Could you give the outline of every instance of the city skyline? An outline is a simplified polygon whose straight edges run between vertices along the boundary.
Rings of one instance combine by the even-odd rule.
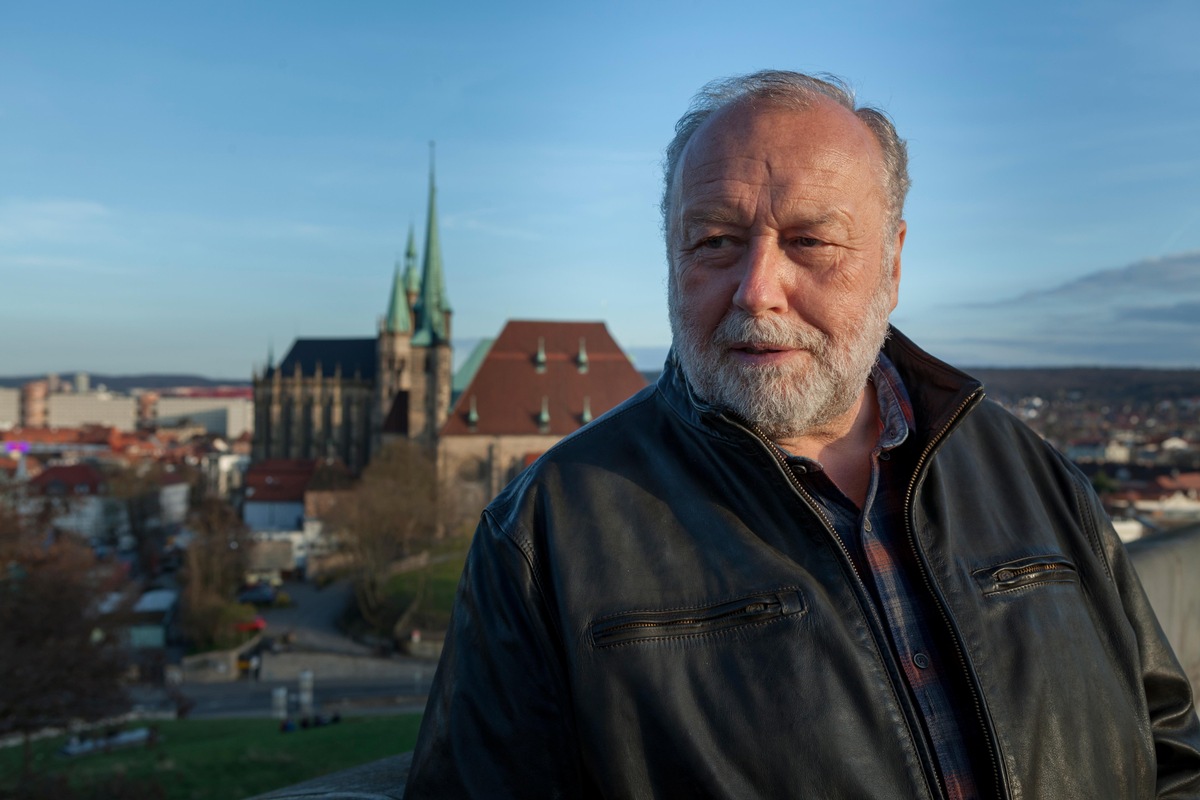
[[[1182,2],[1145,4],[1133,16],[1117,3],[1020,2],[992,10],[918,1],[909,12],[863,2],[816,10],[768,3],[757,20],[725,20],[716,4],[590,9],[471,6],[447,11],[367,3],[348,10],[309,4],[207,4],[202,10],[127,2],[117,11],[74,2],[11,9],[0,53],[0,328],[0,374],[182,372],[241,381],[300,336],[372,336],[410,228],[424,230],[429,140],[436,140],[442,243],[456,341],[495,337],[506,318],[604,320],[621,346],[636,352],[664,350],[670,339],[665,309],[665,266],[657,213],[662,149],[692,94],[708,79],[770,67],[832,72],[848,79],[864,102],[887,110],[909,142],[913,179],[898,326],[937,355],[975,366],[1100,364],[1200,367],[1200,159],[1193,150],[1200,128],[1199,57],[1189,39],[1200,10]]]

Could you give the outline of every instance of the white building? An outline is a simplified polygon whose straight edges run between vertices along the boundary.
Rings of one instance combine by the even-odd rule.
[[[0,388],[0,431],[20,425],[20,389]]]
[[[159,425],[167,427],[189,424],[204,427],[209,433],[235,440],[244,433],[253,429],[254,405],[251,399],[238,397],[159,397],[156,406],[156,418]]]
[[[90,392],[85,394],[70,394],[62,393],[50,394],[47,399],[48,418],[47,423],[50,427],[73,428],[91,424],[109,426],[125,432],[135,431],[137,424],[136,398],[104,392]]]

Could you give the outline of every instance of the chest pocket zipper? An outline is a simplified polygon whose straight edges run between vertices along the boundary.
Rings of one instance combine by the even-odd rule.
[[[1058,556],[1036,556],[1017,560],[975,572],[974,576],[985,595],[1015,590],[1036,584],[1047,583],[1078,583],[1078,574],[1074,565],[1065,558]]]
[[[706,607],[663,611],[639,611],[620,614],[592,622],[591,633],[594,647],[606,647],[642,641],[691,638],[739,627],[764,623],[802,614],[806,609],[802,596],[795,590],[785,590],[779,592],[757,595]]]

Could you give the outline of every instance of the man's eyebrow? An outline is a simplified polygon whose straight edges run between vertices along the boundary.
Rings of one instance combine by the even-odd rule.
[[[743,225],[743,215],[736,209],[724,206],[713,207],[702,207],[686,211],[682,217],[682,224],[685,230],[697,225],[716,224]],[[843,216],[835,211],[826,211],[789,219],[785,228],[805,227],[823,227],[828,225],[845,223]]]
[[[689,226],[708,224],[738,224],[743,216],[737,210],[724,206],[714,206],[712,207],[702,207],[685,212],[682,219],[684,226]]]

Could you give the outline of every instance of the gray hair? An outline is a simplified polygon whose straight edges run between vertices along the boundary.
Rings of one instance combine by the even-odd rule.
[[[908,174],[906,145],[885,113],[872,107],[857,107],[853,90],[841,78],[826,74],[815,76],[787,71],[764,70],[752,74],[713,81],[704,86],[694,97],[688,110],[675,126],[675,136],[667,148],[664,163],[664,190],[661,205],[664,234],[667,240],[669,254],[673,232],[672,214],[677,192],[676,182],[680,159],[689,141],[702,124],[714,113],[740,102],[759,102],[765,105],[800,110],[808,109],[820,97],[828,98],[854,113],[873,133],[883,152],[882,183],[888,208],[888,242],[894,240],[903,216],[903,207],[911,182]]]

